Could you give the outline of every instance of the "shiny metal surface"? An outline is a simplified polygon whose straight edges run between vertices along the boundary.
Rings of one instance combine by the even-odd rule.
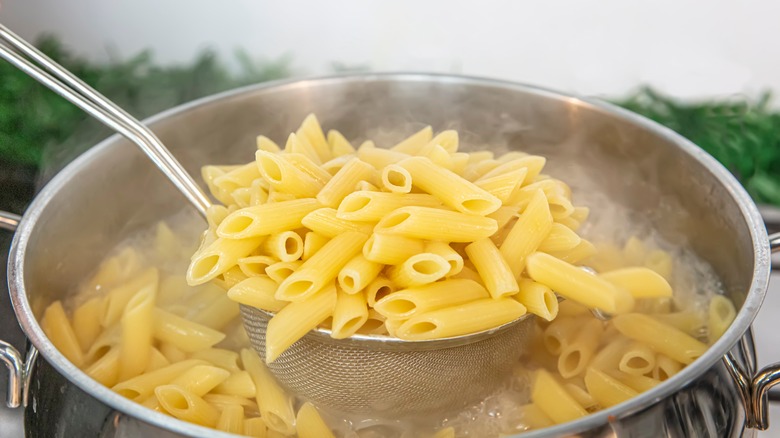
[[[382,146],[427,123],[438,129],[457,127],[466,150],[490,143],[496,152],[520,149],[548,156],[552,174],[566,170],[571,163],[590,172],[595,189],[643,216],[667,239],[687,243],[715,268],[740,312],[729,330],[701,358],[663,384],[624,403],[573,422],[530,433],[524,436],[636,437],[659,436],[723,437],[750,436],[739,391],[722,359],[728,351],[748,376],[755,373],[752,342],[742,341],[762,302],[769,276],[769,244],[758,211],[736,180],[710,156],[669,130],[611,105],[517,84],[483,79],[432,75],[380,75],[368,74],[252,86],[168,111],[148,122],[191,174],[205,163],[239,164],[250,159],[258,132],[279,140],[296,126],[308,112],[316,112],[325,128],[338,127],[348,138],[377,137]],[[15,237],[9,264],[9,279],[14,309],[26,333],[45,361],[83,396],[144,424],[185,436],[228,436],[175,420],[137,405],[102,387],[68,362],[47,340],[36,319],[51,300],[65,297],[74,289],[70,286],[87,274],[111,247],[128,235],[186,205],[139,152],[115,136],[77,159],[51,181],[28,209]],[[55,407],[38,405],[38,412],[27,410],[31,422]],[[47,401],[36,397],[39,390],[32,384],[30,400]]]
[[[0,341],[0,359],[6,366],[9,372],[6,401],[6,405],[11,408],[18,408],[22,403],[22,389],[24,386],[24,361],[18,350],[11,345],[1,340]]]
[[[428,342],[410,343],[387,337],[366,336],[344,343],[317,332],[312,332],[294,344],[267,366],[276,378],[290,390],[321,407],[336,411],[396,418],[429,413],[461,409],[467,404],[486,397],[506,381],[516,363],[527,349],[534,326],[533,318],[523,318],[498,328],[471,336]],[[265,360],[265,336],[270,314],[248,306],[240,306],[245,327],[255,350]]]
[[[0,56],[7,61],[31,77],[54,91],[106,125],[127,137],[146,153],[149,157],[204,217],[207,209],[210,205],[210,200],[176,159],[147,127],[98,92],[41,52],[31,44],[25,41],[4,26],[0,24]],[[42,69],[23,57],[28,57],[44,68]]]
[[[0,229],[8,230],[9,231],[13,231],[17,228],[18,224],[21,219],[21,216],[14,214],[2,211],[0,211]]]

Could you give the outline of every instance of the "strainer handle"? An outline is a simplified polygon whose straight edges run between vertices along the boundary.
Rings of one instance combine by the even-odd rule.
[[[16,408],[20,406],[26,406],[27,402],[27,390],[32,368],[37,357],[38,351],[34,346],[29,346],[27,357],[23,358],[22,354],[14,347],[10,344],[0,339],[0,362],[4,363],[8,369],[9,373],[6,400],[6,405],[10,408]],[[21,216],[11,213],[0,211],[0,229],[14,231],[17,227],[21,219]]]
[[[174,185],[185,196],[203,217],[211,204],[207,196],[182,166],[151,130],[111,101],[30,44],[0,24],[0,56],[18,69],[80,108],[107,126],[123,135],[138,146],[157,166]]]

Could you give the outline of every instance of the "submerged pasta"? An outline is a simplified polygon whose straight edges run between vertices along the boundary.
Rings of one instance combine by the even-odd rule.
[[[309,116],[281,149],[267,137],[258,137],[257,161],[243,166],[208,166],[202,171],[214,196],[225,205],[209,210],[209,226],[197,250],[191,243],[197,224],[174,220],[158,224],[150,233],[121,247],[102,263],[71,302],[55,302],[44,312],[41,325],[54,344],[70,360],[98,382],[147,407],[190,422],[246,436],[353,436],[364,427],[376,436],[497,436],[569,421],[619,403],[670,378],[694,360],[729,327],[737,311],[722,294],[694,307],[676,300],[675,272],[681,264],[674,254],[634,237],[620,247],[613,242],[593,244],[577,233],[589,210],[573,205],[568,185],[542,174],[545,158],[514,152],[498,157],[486,152],[459,153],[457,132],[423,129],[388,150],[367,142],[356,149],[336,130],[325,136],[316,118]],[[418,340],[455,336],[496,327],[528,313],[536,315],[534,339],[526,357],[501,391],[462,412],[408,423],[391,419],[343,419],[285,392],[251,348],[239,320],[238,303],[275,313],[268,327],[266,359],[271,361],[313,328],[325,323],[336,339],[362,334]],[[606,322],[594,318],[589,306],[615,315]],[[500,416],[486,414],[489,403],[503,405]],[[186,280],[181,265],[194,253]]]

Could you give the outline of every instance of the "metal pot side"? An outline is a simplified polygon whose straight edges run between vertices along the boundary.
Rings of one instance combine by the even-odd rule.
[[[589,169],[595,188],[647,218],[662,236],[676,242],[685,242],[717,269],[729,296],[741,310],[731,328],[704,356],[662,385],[627,402],[570,423],[529,433],[523,437],[562,436],[746,436],[746,407],[740,389],[722,360],[727,353],[738,371],[753,376],[756,367],[749,327],[763,300],[770,273],[769,244],[762,220],[754,204],[731,174],[705,152],[673,132],[646,119],[597,100],[573,97],[534,87],[486,79],[428,74],[365,74],[255,85],[204,99],[164,112],[147,123],[193,175],[199,175],[199,166],[209,163],[234,164],[252,160],[255,136],[260,133],[281,141],[310,112],[316,113],[324,127],[338,128],[348,139],[376,138],[385,145],[429,123],[436,129],[457,128],[467,149],[480,149],[489,144],[497,152],[520,150],[547,155],[552,175],[572,164]],[[78,419],[63,403],[97,406],[87,411],[102,418],[101,436],[136,436],[136,432],[152,436],[230,436],[179,421],[130,402],[95,382],[71,364],[51,345],[36,320],[51,301],[61,298],[101,260],[105,252],[131,233],[186,206],[186,202],[146,158],[126,140],[115,135],[72,162],[45,187],[26,212],[14,238],[9,265],[9,281],[14,309],[25,332],[47,363],[34,367],[33,384],[55,371],[65,377],[59,385],[61,394],[75,394],[73,399],[52,396],[46,385],[31,384],[26,423],[32,428],[56,418],[66,423]]]

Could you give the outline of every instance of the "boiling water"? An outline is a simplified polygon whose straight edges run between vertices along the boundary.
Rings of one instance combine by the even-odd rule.
[[[495,437],[520,433],[528,429],[521,406],[530,402],[531,371],[537,366],[530,357],[523,364],[519,364],[513,375],[508,377],[503,387],[483,400],[472,404],[459,412],[444,414],[437,418],[398,421],[393,419],[363,418],[326,412],[322,412],[323,417],[338,436],[354,438],[396,437],[400,438],[432,436],[440,428],[453,427],[457,437]],[[641,223],[627,211],[612,206],[598,209],[579,233],[596,243],[620,245],[630,236],[644,232],[642,243],[648,247],[661,249],[671,254],[675,262],[671,283],[675,292],[673,307],[677,311],[690,311],[706,315],[707,306],[712,296],[722,292],[722,287],[711,267],[698,258],[683,246],[665,241],[645,227],[634,225]],[[187,210],[168,218],[165,222],[170,230],[174,230],[179,242],[183,242],[182,249],[174,254],[161,254],[158,249],[159,232],[155,226],[142,231],[120,244],[111,254],[118,254],[130,248],[145,256],[144,264],[160,268],[161,278],[167,275],[183,276],[189,262],[188,255],[194,252],[204,225],[201,218]],[[249,347],[248,339],[240,323],[240,317],[224,330],[230,336],[216,347],[238,350]],[[103,292],[101,284],[82,285],[81,290],[69,307],[73,307],[90,297]],[[212,285],[189,288],[189,297],[195,297],[205,289],[217,287]],[[193,314],[199,309],[183,307],[179,313],[184,316]],[[585,205],[605,205],[602,200],[585,201]],[[703,328],[699,338],[707,340],[706,328]],[[629,227],[617,224],[634,224]],[[190,300],[184,299],[182,307]]]

